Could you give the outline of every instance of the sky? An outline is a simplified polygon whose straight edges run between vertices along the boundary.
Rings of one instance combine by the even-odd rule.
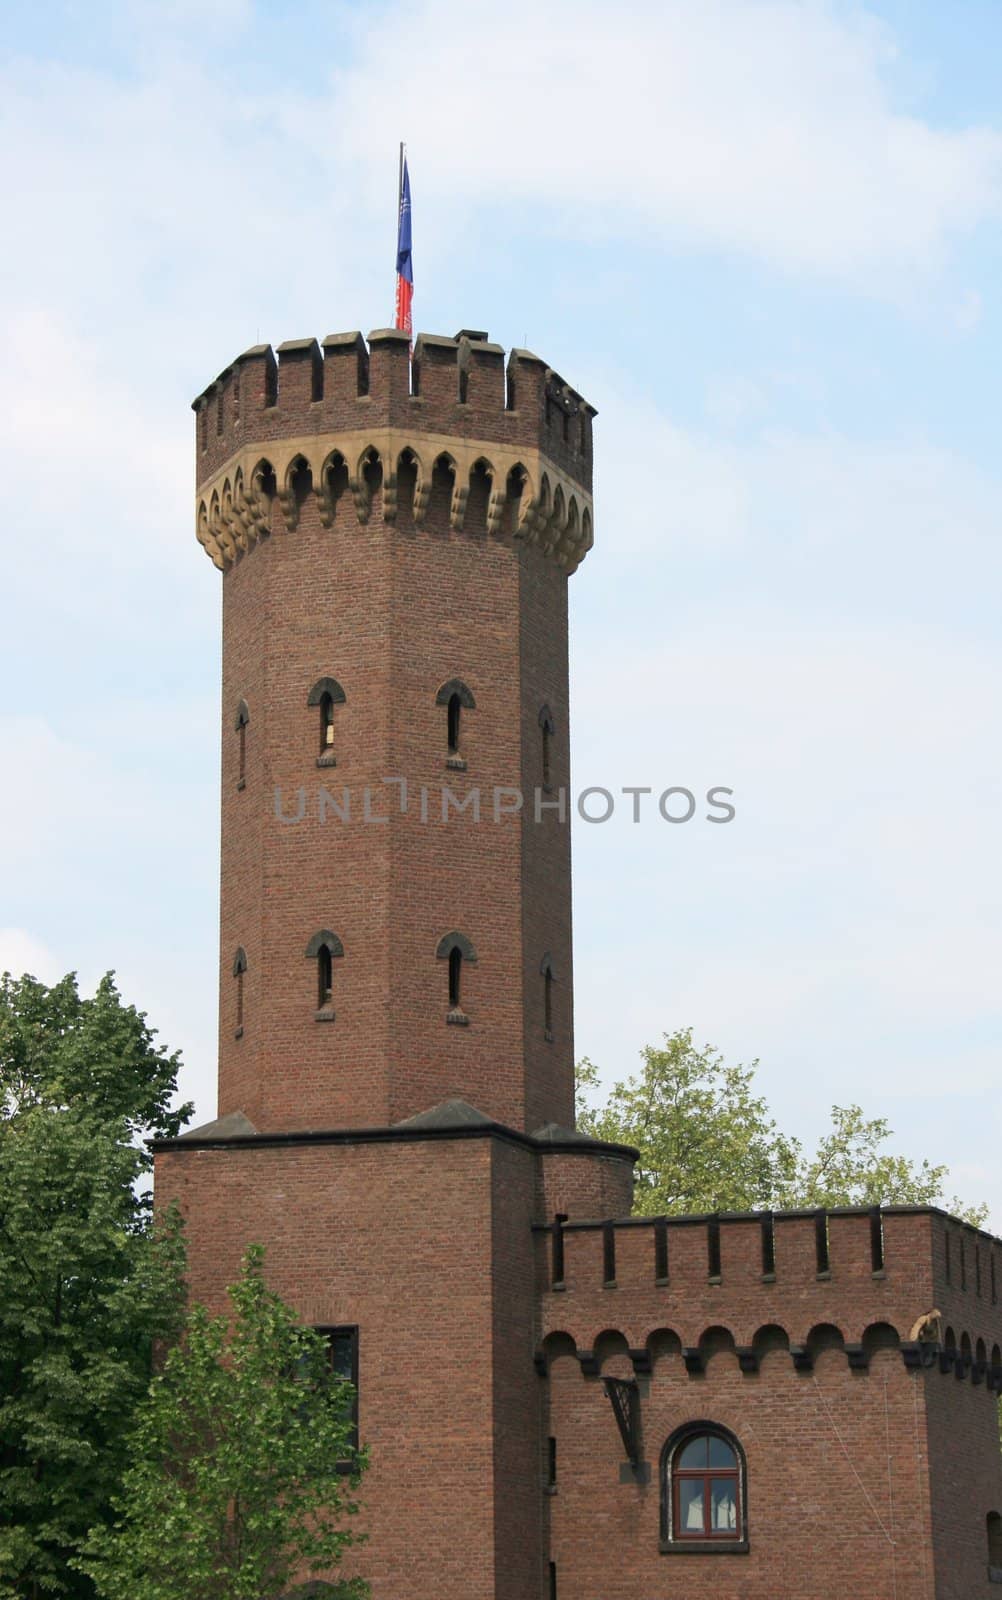
[[[891,1121],[896,1151],[950,1165],[949,1193],[987,1203],[1002,1230],[1000,761],[1002,478],[998,457],[1002,239],[1002,10],[995,1],[677,0],[340,3],[303,0],[12,0],[0,66],[0,168],[8,227],[0,268],[4,380],[0,414],[9,476],[0,591],[0,965],[51,980],[73,968],[87,988],[108,968],[185,1062],[181,1083],[203,1121],[214,1114],[218,846],[219,578],[194,541],[192,397],[246,346],[392,322],[397,140],[407,139],[413,194],[416,328],[447,335],[464,326],[536,351],[596,406],[596,546],[571,582],[574,787],[733,788],[734,822],[666,824],[648,797],[635,824],[627,796],[606,825],[575,823],[576,1050],[596,1061],[607,1084],[636,1070],[640,1047],[683,1025],[736,1060],[760,1059],[759,1084],[783,1127],[812,1143],[836,1102]]]

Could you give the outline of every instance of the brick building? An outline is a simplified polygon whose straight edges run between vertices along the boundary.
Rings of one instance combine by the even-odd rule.
[[[249,1241],[267,1246],[269,1279],[309,1322],[329,1331],[341,1363],[357,1374],[360,1435],[373,1456],[363,1495],[370,1542],[356,1558],[380,1600],[858,1600],[976,1600],[1002,1581],[1002,1479],[995,1397],[1002,1388],[1002,1244],[932,1209],[630,1219],[632,1152],[574,1133],[566,581],[592,544],[592,409],[537,357],[466,330],[454,339],[381,332],[252,348],[197,399],[197,537],[223,576],[223,720],[219,1119],[156,1149],[157,1198],[179,1201],[187,1219],[193,1296],[218,1309]]]

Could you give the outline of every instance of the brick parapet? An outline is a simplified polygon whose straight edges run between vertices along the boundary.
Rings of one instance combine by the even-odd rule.
[[[931,1208],[891,1207],[881,1211],[849,1210],[656,1219],[640,1218],[537,1224],[537,1266],[543,1280],[543,1336],[569,1336],[587,1356],[604,1333],[621,1332],[630,1349],[645,1350],[656,1335],[671,1329],[683,1349],[698,1350],[712,1330],[726,1330],[735,1348],[751,1351],[768,1330],[781,1329],[794,1353],[837,1335],[847,1349],[862,1348],[892,1329],[909,1360],[945,1366],[987,1389],[1002,1389],[1002,1310],[990,1290],[992,1262],[1002,1271],[1002,1243]],[[956,1284],[958,1238],[982,1257],[982,1294],[970,1275],[966,1291]],[[946,1239],[954,1239],[953,1283],[945,1278]]]

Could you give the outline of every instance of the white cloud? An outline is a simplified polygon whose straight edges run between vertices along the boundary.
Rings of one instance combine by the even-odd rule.
[[[538,229],[591,238],[639,236],[749,253],[773,264],[850,279],[889,292],[937,265],[950,238],[999,213],[1002,196],[1002,132],[991,129],[940,130],[896,107],[893,96],[894,42],[891,33],[861,11],[794,0],[681,0],[668,7],[644,0],[613,8],[593,0],[557,0],[542,11],[530,0],[471,8],[457,0],[425,0],[394,13],[363,14],[354,64],[336,75],[332,123],[346,153],[382,183],[387,102],[412,143],[423,189],[452,207],[457,232],[467,225],[471,206],[485,206]],[[440,97],[427,91],[436,81],[448,89]]]
[[[24,928],[0,928],[0,972],[9,972],[16,976],[29,973],[44,983],[52,983],[62,975],[57,958],[48,946]]]
[[[762,433],[739,446],[688,430],[617,395],[606,400],[596,549],[574,580],[574,784],[734,786],[738,815],[733,825],[667,827],[647,800],[647,820],[634,828],[624,798],[612,824],[575,830],[578,1042],[612,1077],[634,1069],[636,1048],[666,1029],[689,1023],[735,1058],[763,1057],[763,1086],[785,1122],[810,1139],[833,1101],[860,1100],[871,1114],[891,1113],[905,1150],[950,1164],[971,1199],[987,1196],[1002,1219],[1002,1183],[980,1181],[998,1132],[993,1115],[974,1133],[972,1114],[997,1083],[1002,1039],[997,974],[1002,961],[1002,863],[996,843],[1002,780],[993,736],[1002,670],[992,599],[1002,581],[998,484],[962,456],[915,441],[855,441],[837,434]]]

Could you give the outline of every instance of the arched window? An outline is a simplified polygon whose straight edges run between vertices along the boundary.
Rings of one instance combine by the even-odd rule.
[[[316,1020],[334,1021],[333,998],[333,960],[344,956],[344,948],[341,940],[337,934],[325,929],[318,932],[309,941],[305,953],[306,959],[315,961],[317,978],[317,999]]]
[[[676,1430],[667,1441],[662,1456],[662,1549],[676,1553],[699,1546],[704,1551],[720,1550],[733,1553],[747,1549],[746,1482],[744,1458],[737,1440],[726,1429],[709,1422],[692,1422]]]
[[[551,785],[551,772],[552,740],[556,730],[552,714],[548,706],[544,704],[539,713],[539,723],[541,731],[542,775],[542,786],[548,789]]]
[[[540,972],[543,982],[544,1039],[548,1042],[552,1042],[554,1038],[553,1025],[553,987],[555,980],[554,970],[551,955],[547,952],[542,959],[540,966]]]
[[[464,963],[476,964],[477,958],[474,947],[464,935],[454,931],[444,936],[439,942],[436,953],[438,958],[447,961],[448,979],[448,1007],[446,1021],[451,1024],[467,1025],[469,1019],[462,1006]]]
[[[249,723],[249,711],[246,701],[241,699],[238,705],[235,721],[235,728],[238,739],[238,770],[237,785],[238,789],[244,789],[246,782],[246,729]]]
[[[475,700],[467,686],[458,679],[453,679],[442,685],[436,696],[436,704],[446,708],[447,766],[454,769],[465,770],[466,764],[462,751],[461,732],[462,710],[475,708]]]
[[[309,693],[307,705],[319,709],[319,745],[317,764],[323,766],[336,765],[335,745],[335,706],[346,703],[346,694],[336,679],[328,677],[317,681]]]
[[[234,1034],[237,1039],[243,1035],[244,1011],[244,979],[247,968],[247,958],[243,947],[238,947],[234,958],[232,970],[236,985]]]

